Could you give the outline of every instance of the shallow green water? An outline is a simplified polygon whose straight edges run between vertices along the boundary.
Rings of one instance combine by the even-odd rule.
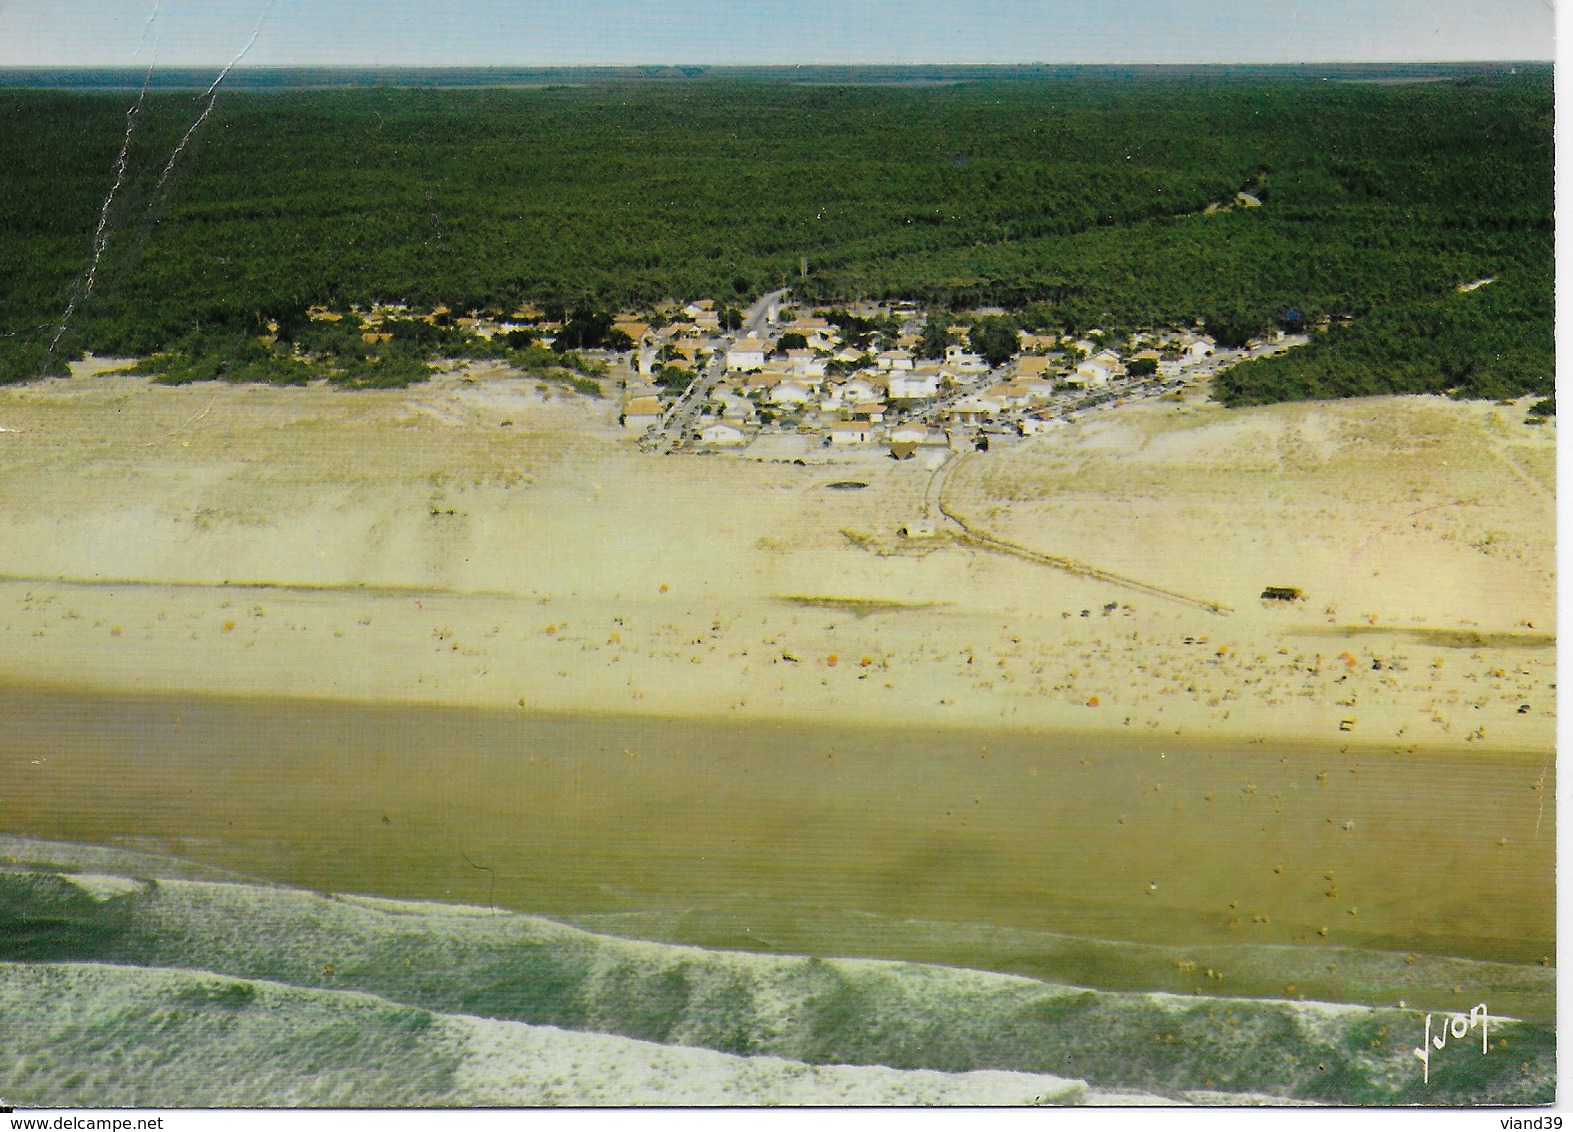
[[[987,930],[1010,929],[1189,947],[1301,944],[1306,955],[1352,946],[1529,964],[1554,951],[1554,777],[1546,759],[1482,751],[1404,755],[1319,744],[1291,748],[1110,742],[1077,737],[720,724],[276,701],[106,696],[7,689],[0,694],[0,832],[152,849],[303,887],[496,905],[563,918],[624,917],[627,931],[714,944],[826,953],[824,949],[1027,970],[1020,943],[977,945]],[[1130,986],[1112,952],[1079,971],[1090,985]]]

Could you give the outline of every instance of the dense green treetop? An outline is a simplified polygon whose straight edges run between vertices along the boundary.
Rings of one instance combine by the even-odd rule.
[[[1015,323],[1007,317],[994,315],[982,318],[973,328],[969,337],[969,347],[973,353],[979,354],[992,366],[1000,366],[1018,350],[1018,337]]]
[[[1491,396],[1550,389],[1552,366],[1552,83],[1546,70],[1393,86],[1290,78],[986,81],[923,88],[813,87],[771,83],[589,86],[507,91],[386,89],[278,93],[224,92],[165,180],[162,170],[203,105],[187,93],[150,93],[133,125],[125,178],[111,200],[90,296],[84,287],[134,95],[0,90],[0,248],[0,379],[34,378],[82,352],[227,356],[226,374],[270,369],[244,342],[320,303],[339,310],[380,300],[508,312],[524,300],[552,305],[571,317],[566,346],[603,342],[612,310],[673,298],[716,297],[724,314],[767,289],[789,284],[804,305],[835,308],[858,298],[909,298],[957,310],[991,303],[1011,309],[1025,328],[1072,331],[1202,323],[1223,341],[1259,331],[1295,310],[1308,325],[1337,321],[1309,347],[1228,371],[1217,390],[1231,403],[1423,388]],[[887,327],[853,327],[877,345]],[[1243,190],[1262,206],[1233,203]]]
[[[926,359],[939,359],[944,357],[947,349],[952,343],[952,338],[944,322],[936,314],[931,313],[925,322],[918,348],[919,356]]]

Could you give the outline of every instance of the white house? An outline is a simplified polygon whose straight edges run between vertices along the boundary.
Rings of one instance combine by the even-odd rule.
[[[1035,405],[1044,403],[1051,399],[1055,386],[1053,381],[1046,378],[1020,378],[1006,384],[1013,396],[1024,398],[1021,403]]]
[[[978,374],[988,371],[988,364],[981,355],[971,353],[959,346],[947,347],[946,356],[946,362],[959,373],[970,374]]]
[[[755,414],[754,406],[743,396],[729,390],[717,390],[712,392],[712,401],[720,406],[722,419],[734,421],[745,421],[753,418]]]
[[[830,424],[828,434],[832,444],[847,444],[868,443],[872,440],[874,433],[874,425],[867,422],[836,421]]]
[[[868,377],[859,376],[845,383],[841,388],[841,400],[845,403],[857,404],[881,401],[885,398],[885,383],[876,381]]]
[[[786,357],[792,368],[794,375],[799,377],[822,378],[826,375],[826,360],[820,357],[811,349],[792,349],[787,351]]]
[[[642,396],[628,399],[624,404],[622,416],[624,427],[637,431],[642,431],[652,425],[659,423],[662,413],[659,399],[653,396]]]
[[[700,439],[705,443],[731,446],[740,445],[746,443],[747,437],[742,429],[727,421],[718,421],[705,426],[700,433]]]
[[[997,384],[985,391],[984,396],[998,399],[1003,408],[1024,408],[1033,402],[1034,393],[1033,386],[1038,383],[1026,381],[1014,381]]]
[[[811,393],[807,386],[797,381],[788,380],[777,383],[768,394],[768,401],[773,405],[804,405],[808,403]]]
[[[1120,367],[1117,359],[1106,353],[1102,353],[1086,360],[1077,366],[1075,373],[1089,388],[1105,384],[1118,373]]]
[[[768,344],[754,336],[737,340],[728,348],[726,363],[729,370],[744,370],[763,368],[765,361]]]
[[[876,363],[880,369],[885,371],[898,370],[911,370],[914,365],[913,355],[908,351],[899,349],[895,350],[881,351],[876,357]]]
[[[964,423],[975,424],[990,419],[1001,411],[1002,405],[999,399],[986,394],[980,395],[974,394],[959,399],[945,409],[944,414],[948,419]]]
[[[937,367],[922,367],[904,371],[892,371],[889,377],[888,395],[892,399],[921,399],[932,398],[938,394],[942,373]]]

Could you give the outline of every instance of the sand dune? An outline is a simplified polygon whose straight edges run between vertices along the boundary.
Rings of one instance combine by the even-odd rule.
[[[1553,428],[1525,426],[1522,409],[1404,397],[1235,411],[1169,403],[1128,406],[1020,445],[968,456],[947,478],[946,504],[1001,537],[1229,606],[1225,616],[954,544],[902,548],[894,530],[921,512],[930,472],[871,453],[824,455],[806,467],[737,455],[644,457],[614,428],[611,403],[539,393],[527,380],[449,378],[398,393],[152,386],[130,378],[96,377],[0,391],[0,504],[0,676],[124,689],[213,691],[745,718],[833,716],[879,722],[1305,738],[1405,748],[1435,744],[1550,751],[1554,734]],[[1307,600],[1286,607],[1258,600],[1264,585],[1299,586]],[[827,490],[851,477],[867,490]]]

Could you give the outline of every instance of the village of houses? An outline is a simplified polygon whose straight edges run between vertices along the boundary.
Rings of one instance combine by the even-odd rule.
[[[1012,354],[995,365],[971,348],[978,320],[1005,313],[987,309],[960,314],[946,327],[944,356],[921,355],[929,314],[915,303],[854,303],[836,311],[801,310],[780,290],[763,297],[745,314],[704,299],[616,316],[611,326],[620,349],[580,351],[607,363],[606,385],[617,385],[617,424],[649,451],[703,453],[745,450],[758,457],[803,457],[829,449],[887,454],[899,460],[983,447],[1041,434],[1089,412],[1139,398],[1173,394],[1238,360],[1275,353],[1306,341],[1305,336],[1276,331],[1237,350],[1221,346],[1201,328],[1151,330],[1116,336],[1095,328],[1080,336],[1017,332]],[[523,307],[507,320],[472,316],[451,319],[459,329],[487,339],[522,329],[548,347],[562,327],[534,307]],[[408,315],[404,304],[374,307],[366,321],[369,339],[378,336],[382,316]],[[324,308],[313,308],[312,317],[338,318]],[[449,315],[442,306],[422,320]]]
[[[1234,360],[1271,353],[1295,343],[1283,334],[1236,351],[1224,349],[1199,330],[1135,333],[1120,342],[1096,329],[1079,338],[1019,331],[1015,354],[996,367],[970,348],[973,319],[948,326],[944,357],[919,357],[927,314],[913,304],[855,304],[846,312],[857,319],[900,325],[899,334],[862,346],[850,343],[826,313],[797,310],[769,295],[743,328],[723,337],[716,303],[703,299],[656,318],[623,317],[615,325],[634,343],[618,417],[624,428],[662,451],[764,448],[775,454],[792,450],[779,440],[795,436],[799,448],[873,446],[899,459],[1033,435],[1105,405],[1172,392]],[[664,366],[695,375],[684,387],[660,380]]]

